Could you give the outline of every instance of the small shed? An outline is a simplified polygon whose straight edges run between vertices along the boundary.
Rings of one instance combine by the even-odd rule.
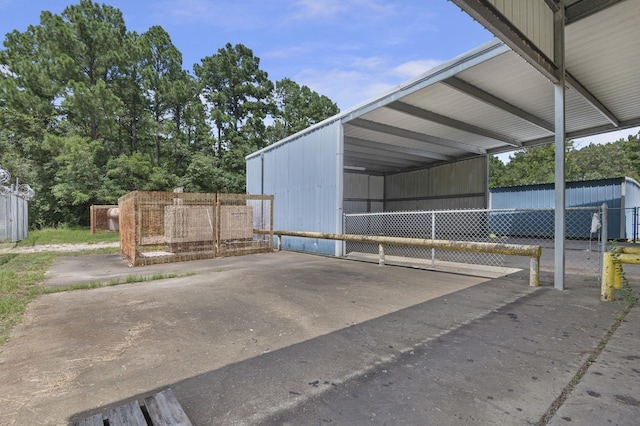
[[[640,212],[640,183],[629,177],[621,177],[605,179],[566,182],[566,205],[568,209],[579,207],[596,207],[606,203],[608,208],[608,234],[610,239],[623,240],[637,240],[639,231],[638,216]],[[525,185],[491,188],[489,205],[492,210],[509,209],[525,210],[530,209],[555,209],[554,183],[543,184]],[[575,237],[588,237],[588,230],[585,235]],[[588,223],[583,229],[589,230]]]

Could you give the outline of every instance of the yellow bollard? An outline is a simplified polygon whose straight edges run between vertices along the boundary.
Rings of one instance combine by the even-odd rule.
[[[618,250],[616,256],[619,265],[614,264],[614,256],[610,253],[604,253],[603,260],[602,278],[601,287],[601,301],[612,301],[614,296],[614,289],[620,289],[623,287],[622,272],[622,264],[640,264],[640,251],[636,248],[630,248],[626,247]]]
[[[636,255],[640,254],[640,247],[623,247],[621,251],[626,254],[636,254]],[[636,262],[632,262],[630,263],[634,263]]]
[[[601,282],[601,301],[613,301],[614,293],[614,286],[615,266],[613,262],[613,258],[610,253],[606,252],[603,256],[603,262]]]

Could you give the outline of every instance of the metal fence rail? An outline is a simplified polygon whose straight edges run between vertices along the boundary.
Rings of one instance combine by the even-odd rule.
[[[528,210],[451,210],[345,214],[344,221],[345,234],[372,235],[510,244],[542,246],[541,270],[552,271],[554,267],[554,209],[533,209]],[[598,276],[601,265],[600,247],[601,229],[597,225],[602,222],[601,207],[567,208],[566,215],[566,241],[565,245],[567,272]],[[387,255],[425,260],[433,267],[443,264],[471,264],[504,267],[528,267],[528,265],[518,263],[518,259],[500,254],[462,252],[397,246],[388,248]],[[378,249],[376,245],[356,242],[345,242],[345,254],[359,253],[376,254]]]

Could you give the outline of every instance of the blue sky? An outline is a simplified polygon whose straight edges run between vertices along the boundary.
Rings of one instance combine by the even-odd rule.
[[[183,52],[184,68],[192,70],[193,64],[214,53],[228,42],[234,44],[241,43],[252,49],[261,60],[261,66],[273,81],[287,77],[333,99],[344,110],[381,93],[492,38],[490,34],[453,4],[445,0],[137,0],[111,0],[103,2],[122,10],[128,29],[142,33],[154,25],[160,25],[171,35],[173,43]],[[55,0],[0,0],[0,32],[3,36],[13,29],[24,31],[29,24],[38,24],[40,12],[45,9],[58,14],[67,6],[76,2]]]
[[[261,67],[273,81],[288,77],[332,99],[344,111],[426,71],[491,39],[492,35],[448,0],[140,0],[113,0],[102,2],[122,10],[128,30],[141,33],[154,25],[161,25],[170,35],[174,43],[183,54],[184,68],[192,71],[193,64],[214,53],[228,42],[234,44],[241,43],[252,49],[255,55],[261,59]],[[31,24],[38,24],[40,12],[45,9],[57,14],[74,1],[46,0],[0,0],[0,32],[2,36],[15,29],[23,31]],[[598,141],[615,140],[639,130],[608,136],[578,142],[583,146],[591,140]]]

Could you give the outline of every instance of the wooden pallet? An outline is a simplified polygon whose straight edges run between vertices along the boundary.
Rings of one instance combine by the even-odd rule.
[[[192,424],[184,412],[178,401],[170,388],[146,398],[144,398],[142,405],[135,400],[126,404],[109,410],[104,414],[97,414],[87,418],[71,423],[70,426],[184,426],[192,426]]]

